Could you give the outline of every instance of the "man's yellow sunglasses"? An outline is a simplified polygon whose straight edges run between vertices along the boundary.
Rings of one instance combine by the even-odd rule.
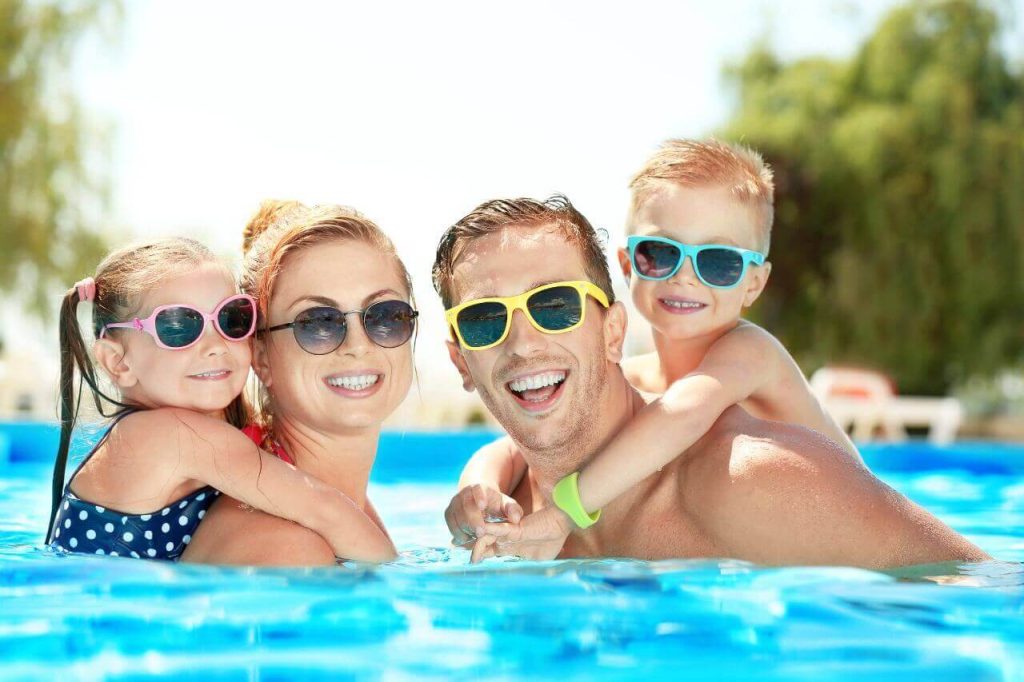
[[[465,302],[446,310],[446,318],[464,349],[482,350],[494,347],[504,341],[509,332],[514,311],[518,309],[522,310],[534,328],[547,334],[557,334],[572,331],[584,323],[586,310],[585,299],[588,294],[606,308],[610,305],[607,295],[593,283],[586,281],[566,281],[547,284],[530,290],[516,296],[483,298]]]

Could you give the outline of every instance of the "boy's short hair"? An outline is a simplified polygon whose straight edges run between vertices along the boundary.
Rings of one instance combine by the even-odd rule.
[[[761,238],[758,248],[764,255],[768,253],[773,216],[774,187],[772,170],[759,153],[745,146],[724,143],[714,139],[703,141],[687,139],[670,139],[663,143],[630,182],[631,198],[630,216],[634,215],[641,205],[658,191],[661,184],[667,182],[687,187],[722,186],[728,188],[739,201],[756,205],[761,216]]]
[[[446,310],[454,305],[452,283],[455,264],[467,245],[474,240],[512,226],[527,227],[550,225],[561,232],[566,239],[579,247],[587,276],[607,295],[610,302],[615,301],[607,261],[600,238],[590,223],[571,203],[565,196],[556,194],[543,201],[527,198],[501,199],[484,202],[448,229],[441,238],[432,271],[433,284]]]

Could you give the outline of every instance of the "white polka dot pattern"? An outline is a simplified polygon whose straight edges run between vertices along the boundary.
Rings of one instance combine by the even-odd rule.
[[[81,500],[67,488],[55,521],[52,545],[63,550],[92,554],[163,560],[176,560],[180,557],[210,505],[218,498],[219,492],[209,486],[168,505],[159,511],[145,514],[126,514]],[[176,523],[164,518],[170,515],[172,510],[176,513]]]

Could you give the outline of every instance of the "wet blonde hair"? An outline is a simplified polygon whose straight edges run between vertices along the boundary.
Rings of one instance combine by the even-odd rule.
[[[714,139],[703,141],[688,139],[671,139],[664,142],[632,179],[629,186],[631,193],[631,218],[643,204],[662,189],[665,182],[689,188],[715,186],[726,187],[738,201],[756,207],[759,215],[759,251],[768,254],[773,218],[774,186],[772,170],[759,153],[745,146],[725,143]]]

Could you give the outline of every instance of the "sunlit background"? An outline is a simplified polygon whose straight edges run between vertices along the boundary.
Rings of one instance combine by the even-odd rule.
[[[3,294],[0,367],[0,414],[53,418],[57,351],[54,320],[61,291],[91,270],[102,252],[92,234],[109,246],[162,235],[194,235],[237,263],[242,225],[264,198],[350,204],[390,233],[412,273],[422,324],[416,353],[420,387],[392,422],[398,428],[460,424],[481,417],[474,398],[463,393],[443,348],[442,310],[430,284],[430,266],[441,231],[486,198],[566,193],[616,247],[621,242],[629,176],[663,138],[716,135],[760,147],[777,169],[779,181],[771,284],[753,316],[789,346],[808,374],[827,364],[858,364],[885,372],[903,393],[956,394],[967,408],[966,433],[1023,438],[1024,358],[1024,181],[1024,10],[1019,2],[674,2],[216,3],[204,2],[56,3],[3,1],[8,27],[36,31],[32,40],[8,39],[3,57],[9,80],[37,78],[17,96],[1,91],[0,290]],[[631,348],[644,349],[648,332],[633,314]],[[36,128],[50,121],[56,131],[48,138]]]

